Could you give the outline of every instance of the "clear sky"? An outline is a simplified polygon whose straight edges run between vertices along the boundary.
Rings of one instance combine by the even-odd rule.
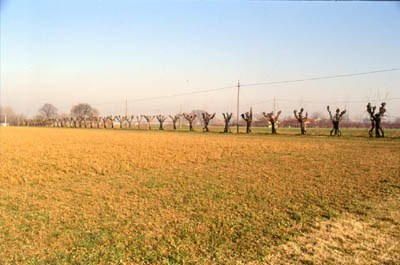
[[[235,110],[236,89],[227,89],[211,93],[138,102],[133,101],[139,98],[161,96],[235,85],[238,79],[242,83],[266,82],[400,67],[400,4],[395,2],[279,2],[257,1],[163,1],[35,0],[1,0],[1,6],[1,84],[1,105],[11,105],[18,113],[35,114],[40,106],[47,102],[54,104],[62,112],[68,112],[72,105],[81,102],[87,102],[99,109],[102,114],[124,114],[124,99],[128,99],[128,111],[135,114],[152,113],[172,113],[199,108],[218,112]],[[257,112],[273,110],[272,99],[276,97],[276,106],[284,111],[284,115],[290,115],[293,109],[303,105],[311,112],[326,112],[326,103],[340,107],[347,107],[354,118],[360,118],[369,99],[376,105],[383,98],[400,98],[400,71],[365,76],[269,86],[243,87],[241,91],[241,111],[245,111],[251,104]],[[400,116],[400,100],[388,100],[387,108],[391,117]],[[342,101],[364,101],[365,103],[343,103]]]

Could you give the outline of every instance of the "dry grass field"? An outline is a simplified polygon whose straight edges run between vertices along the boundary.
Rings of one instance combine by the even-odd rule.
[[[400,154],[400,141],[396,139],[371,139],[360,137],[337,137],[242,135],[87,129],[35,128],[0,128],[0,264],[289,264],[400,264],[399,232]]]

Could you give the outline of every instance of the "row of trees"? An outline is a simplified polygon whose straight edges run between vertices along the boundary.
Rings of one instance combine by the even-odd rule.
[[[128,116],[108,116],[102,117],[98,115],[98,111],[85,103],[76,105],[71,108],[71,117],[58,117],[57,110],[53,105],[46,103],[39,111],[43,118],[39,119],[25,119],[22,125],[29,126],[49,126],[58,127],[89,128],[114,128],[114,123],[119,123],[119,128],[132,128],[135,122],[139,130],[143,120],[147,121],[147,128],[151,130],[151,123],[156,119],[159,124],[159,130],[164,130],[164,123],[170,117],[174,130],[177,130],[177,123],[183,117],[187,122],[189,126],[189,130],[192,131],[194,122],[197,119],[201,120],[203,131],[209,132],[209,124],[215,117],[217,113],[209,113],[205,111],[198,113],[193,112],[167,116],[161,115],[142,115],[136,116],[132,115]],[[368,103],[367,110],[370,116],[371,127],[368,134],[372,137],[375,130],[375,137],[384,137],[384,132],[381,126],[381,121],[386,111],[386,103],[382,103],[377,113],[377,108]],[[347,110],[340,111],[339,107],[333,115],[328,105],[327,109],[332,127],[329,135],[341,136],[340,124]],[[293,110],[294,117],[298,124],[302,135],[306,134],[306,127],[309,122],[308,112],[304,112],[304,107],[299,110]],[[271,126],[272,134],[276,134],[280,116],[282,111],[276,113],[272,112],[268,113],[263,112],[262,117],[266,119]],[[246,133],[251,133],[251,129],[253,124],[253,113],[252,108],[247,112],[240,115],[245,124],[246,128]],[[224,133],[230,132],[231,121],[233,113],[223,113],[224,125]]]

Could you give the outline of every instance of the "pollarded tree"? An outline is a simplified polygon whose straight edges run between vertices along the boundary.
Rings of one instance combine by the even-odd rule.
[[[147,122],[148,124],[148,129],[151,130],[151,122],[154,120],[155,116],[147,115],[142,115]]]
[[[328,104],[327,108],[333,127],[330,133],[331,137],[333,135],[333,131],[335,136],[341,136],[341,131],[339,127],[339,124],[342,119],[343,116],[346,112],[346,110],[340,111],[339,107],[338,109],[337,107],[335,115],[332,115],[329,105]]]
[[[111,115],[110,115],[106,117],[106,122],[109,122],[111,126],[111,129],[115,128],[114,127],[114,117]]]
[[[201,113],[203,120],[204,124],[203,131],[208,132],[209,132],[209,130],[208,126],[210,121],[215,117],[215,113],[211,114],[207,112],[203,112]]]
[[[141,129],[140,126],[142,119],[143,119],[143,115],[138,115],[137,117],[136,115],[137,126],[139,130]]]
[[[72,117],[69,118],[70,123],[70,127],[75,128],[77,128],[77,122],[76,118]]]
[[[130,129],[132,125],[132,123],[134,120],[134,116],[132,115],[128,116],[125,117],[127,118],[125,118],[128,124],[128,129]]]
[[[125,117],[120,115],[117,115],[116,117],[115,115],[113,119],[118,121],[119,122],[119,126],[121,130],[123,128],[123,124],[125,120]]]
[[[183,113],[184,118],[189,122],[189,131],[193,131],[193,121],[196,119],[197,115],[195,114],[189,115],[191,114]]]
[[[228,133],[228,132],[230,133],[231,131],[229,127],[229,124],[232,117],[233,113],[222,113],[223,115],[225,125],[224,128],[224,133]]]
[[[251,133],[251,127],[253,119],[252,107],[251,109],[250,107],[250,111],[243,114],[241,114],[242,119],[245,120],[246,124],[246,133]]]
[[[181,117],[177,114],[173,116],[169,115],[169,116],[172,120],[173,124],[173,129],[175,130],[177,129],[176,124],[177,122],[180,118]]]
[[[76,128],[82,128],[82,124],[83,126],[82,121],[82,117],[79,116],[75,118],[76,120]]]
[[[277,133],[276,128],[276,124],[278,121],[279,117],[281,113],[281,109],[280,112],[279,110],[275,116],[274,113],[274,112],[267,113],[263,112],[263,115],[268,121],[271,125],[272,129],[272,134],[276,134]]]
[[[88,118],[89,117],[83,116],[81,118],[81,127],[86,128],[87,128],[87,124]]]
[[[159,122],[160,125],[159,130],[164,130],[163,125],[163,124],[167,118],[166,116],[161,115],[157,115],[156,117]]]
[[[304,117],[303,115],[304,109],[302,108],[301,107],[300,112],[297,112],[297,110],[294,110],[294,115],[296,119],[300,124],[301,131],[301,135],[305,135],[306,133],[306,122],[308,119],[308,115],[307,111]]]
[[[373,133],[372,133],[375,128],[375,136],[378,137],[384,137],[384,132],[381,126],[381,120],[384,115],[386,111],[386,107],[385,109],[386,103],[384,102],[380,105],[379,112],[375,113],[376,107],[377,106],[372,106],[371,103],[368,103],[367,106],[367,111],[370,115],[371,124],[371,128],[369,131],[369,136],[372,137]]]
[[[93,125],[94,123],[94,128],[98,128],[96,129],[100,128],[100,121],[101,121],[100,117],[96,116],[97,117],[93,117],[92,122]]]

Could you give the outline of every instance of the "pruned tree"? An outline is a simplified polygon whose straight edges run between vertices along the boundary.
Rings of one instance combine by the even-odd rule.
[[[173,125],[173,129],[175,130],[177,129],[176,124],[179,119],[180,119],[180,115],[177,114],[173,116],[171,115],[168,116],[172,119]]]
[[[339,107],[338,109],[337,107],[335,115],[332,115],[329,105],[327,107],[328,114],[329,112],[330,119],[332,123],[333,127],[331,131],[330,132],[331,137],[333,134],[333,132],[335,136],[340,136],[342,135],[341,131],[339,127],[339,124],[343,117],[343,116],[346,112],[346,110],[340,111]]]
[[[114,127],[114,117],[112,115],[108,115],[110,116],[107,116],[107,120],[108,120],[111,126],[111,129],[115,128]]]
[[[71,127],[73,128],[77,128],[77,119],[73,117],[70,117],[69,119]]]
[[[138,115],[137,117],[136,115],[137,126],[139,130],[141,129],[140,126],[142,119],[143,119],[143,115]]]
[[[241,114],[242,119],[245,120],[246,124],[246,133],[251,133],[251,127],[253,120],[253,115],[252,108],[250,108],[250,111],[243,114]]]
[[[39,110],[40,115],[47,119],[52,119],[56,118],[57,114],[57,108],[53,105],[49,103],[45,103]]]
[[[151,127],[151,122],[154,120],[155,116],[147,115],[142,115],[147,122],[148,124],[148,128],[149,130],[153,129]]]
[[[159,130],[164,130],[163,125],[163,124],[167,118],[166,116],[161,115],[157,115],[156,117],[159,122],[160,126],[159,125]]]
[[[103,116],[105,117],[100,117],[101,122],[102,124],[102,126],[105,130],[107,128],[108,116]]]
[[[201,114],[203,119],[204,127],[203,126],[203,131],[208,132],[209,132],[209,130],[208,126],[210,121],[215,117],[215,113],[211,114],[207,112],[202,112]]]
[[[183,113],[184,118],[189,122],[189,131],[193,131],[193,122],[196,118],[197,116],[196,114],[192,114],[191,116],[191,114]]]
[[[98,111],[87,103],[80,103],[76,105],[74,105],[71,109],[71,115],[74,117],[87,117],[98,116]]]
[[[126,120],[128,124],[128,128],[130,129],[132,125],[132,123],[134,120],[134,116],[132,115],[128,116],[126,116]]]
[[[376,106],[372,106],[370,102],[367,105],[367,112],[370,114],[371,128],[369,131],[369,136],[372,137],[373,135],[373,131],[375,128],[375,136],[378,137],[384,137],[384,132],[381,125],[381,121],[386,111],[386,107],[385,109],[386,103],[382,102],[378,112],[376,113],[375,114],[376,108]]]
[[[296,119],[300,124],[301,131],[301,135],[305,135],[306,133],[306,122],[308,119],[308,115],[307,111],[304,117],[303,114],[304,110],[302,107],[298,113],[297,110],[294,110],[294,115]]]
[[[114,116],[113,119],[118,121],[120,129],[124,128],[123,127],[123,124],[125,120],[125,117],[120,115],[116,115],[118,116]]]
[[[229,127],[229,124],[232,117],[233,113],[222,113],[223,115],[225,127],[224,125],[224,133],[228,133],[228,132],[230,133],[231,131]]]
[[[278,121],[279,117],[281,113],[281,110],[279,110],[275,116],[274,113],[274,112],[267,113],[263,112],[263,115],[268,121],[271,125],[272,130],[272,134],[276,134],[277,133],[276,128],[276,124]]]
[[[100,129],[100,124],[101,118],[97,116],[95,117],[93,117],[92,123],[96,126],[94,127],[98,129],[99,127]]]

